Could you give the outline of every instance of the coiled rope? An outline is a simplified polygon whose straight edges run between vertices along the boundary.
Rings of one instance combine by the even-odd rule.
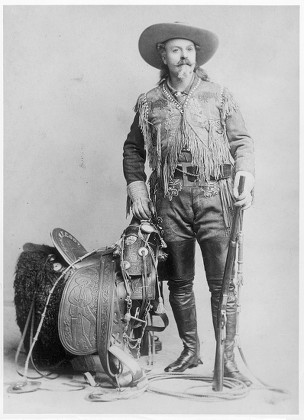
[[[249,394],[250,389],[242,382],[233,378],[224,378],[223,385],[225,389],[221,392],[217,392],[213,391],[212,386],[213,378],[211,377],[193,374],[170,372],[169,373],[151,374],[147,375],[148,381],[148,387],[147,391],[163,395],[176,397],[184,399],[199,401],[210,402],[225,400],[232,400],[244,398]],[[167,390],[162,390],[159,386],[155,386],[157,382],[167,380],[174,380],[177,379],[181,379],[199,382],[199,384],[191,386],[182,391],[170,391],[170,385]]]

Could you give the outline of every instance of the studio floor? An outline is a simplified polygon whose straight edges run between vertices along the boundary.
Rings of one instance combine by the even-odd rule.
[[[64,415],[75,414],[80,415],[107,414],[222,414],[280,415],[297,414],[298,406],[297,383],[294,379],[291,361],[286,358],[286,363],[282,365],[280,349],[271,355],[266,353],[262,365],[259,361],[263,355],[260,344],[255,346],[256,341],[250,332],[242,340],[250,350],[247,355],[251,370],[264,381],[275,387],[286,389],[287,394],[278,393],[265,389],[253,378],[244,365],[237,352],[238,364],[242,371],[255,381],[247,396],[241,399],[217,401],[210,401],[206,398],[196,401],[156,393],[147,391],[135,398],[108,402],[92,402],[86,397],[97,389],[88,384],[83,390],[70,391],[70,387],[64,384],[69,383],[72,379],[83,380],[82,375],[62,375],[52,381],[45,379],[40,380],[42,388],[34,392],[21,394],[13,394],[8,392],[9,385],[21,379],[16,372],[14,358],[20,337],[20,333],[15,321],[15,310],[13,302],[6,301],[4,307],[4,324],[3,415],[26,415],[59,414]],[[199,311],[199,328],[203,365],[186,372],[211,378],[213,369],[215,345],[210,318],[206,321],[208,301],[207,294],[197,290],[197,306],[205,309]],[[170,323],[166,330],[158,335],[162,343],[162,350],[155,357],[153,366],[148,365],[148,358],[143,356],[140,360],[140,365],[151,373],[162,373],[165,366],[174,360],[179,354],[181,350],[181,343],[177,335],[176,328],[168,302],[168,296],[165,296],[167,302],[166,306]],[[162,390],[186,390],[194,384],[188,380],[175,379],[174,381],[164,381],[157,384]],[[200,385],[207,385],[199,382],[195,384],[200,393]],[[269,344],[268,337],[265,341],[265,350]],[[268,359],[270,363],[264,363]]]

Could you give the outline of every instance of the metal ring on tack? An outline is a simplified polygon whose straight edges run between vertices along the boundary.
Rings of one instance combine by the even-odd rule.
[[[124,269],[129,269],[131,265],[130,262],[125,260],[124,262],[123,260],[123,265]]]
[[[143,247],[141,247],[140,249],[139,247],[138,253],[140,256],[145,257],[148,255],[148,252],[147,248]]]

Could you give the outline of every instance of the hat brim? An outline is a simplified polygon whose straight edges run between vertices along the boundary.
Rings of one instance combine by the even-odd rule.
[[[200,66],[206,63],[214,54],[218,46],[218,37],[213,33],[207,30],[179,23],[162,23],[158,24],[155,24],[145,29],[141,35],[138,42],[139,51],[142,57],[147,63],[156,68],[160,69],[163,64],[159,53],[156,47],[158,43],[162,43],[172,39],[186,39],[190,40],[200,47],[196,53],[196,57],[197,65]]]

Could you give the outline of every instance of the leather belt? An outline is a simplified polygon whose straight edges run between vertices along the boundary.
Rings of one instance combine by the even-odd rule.
[[[200,179],[199,174],[199,167],[197,166],[190,165],[186,162],[180,162],[177,167],[173,175],[174,179],[179,179],[183,181],[183,186],[203,186],[210,182],[203,179]],[[222,164],[221,167],[220,174],[218,178],[213,177],[215,176],[210,176],[210,181],[217,181],[217,180],[230,178],[232,175],[232,164]]]

